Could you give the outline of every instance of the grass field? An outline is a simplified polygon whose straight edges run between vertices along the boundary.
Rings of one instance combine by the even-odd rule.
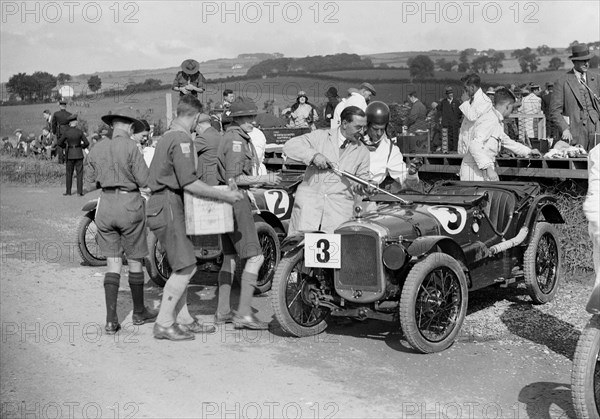
[[[355,87],[363,80],[372,82],[378,93],[375,99],[388,103],[403,102],[410,91],[416,91],[423,102],[428,105],[442,97],[447,82],[441,80],[448,79],[456,81],[452,85],[460,90],[460,73],[436,72],[436,79],[425,83],[409,83],[400,81],[408,78],[408,71],[400,69],[374,69],[372,70],[354,70],[330,72],[310,77],[282,77],[223,83],[211,83],[206,86],[207,90],[200,98],[204,104],[211,98],[215,103],[220,103],[222,91],[226,88],[232,88],[237,96],[251,97],[262,110],[265,101],[274,100],[277,107],[282,110],[293,103],[299,90],[306,91],[310,102],[316,105],[325,103],[324,93],[331,86],[335,86],[341,96],[345,96],[348,88]],[[78,102],[69,106],[68,110],[86,120],[90,130],[94,131],[100,124],[100,117],[110,111],[126,108],[141,115],[146,115],[151,122],[155,123],[161,118],[166,123],[166,106],[165,93],[172,93],[174,107],[179,95],[166,87],[164,90],[112,97],[89,97],[88,103]],[[26,133],[39,134],[44,123],[42,113],[45,108],[53,112],[59,109],[53,104],[36,104],[30,105],[0,107],[0,136],[12,136],[15,129],[20,128]],[[554,81],[563,71],[557,72],[543,72],[527,74],[482,74],[483,83],[495,85],[500,84],[535,82],[542,85],[549,81]],[[328,80],[327,76],[337,78]],[[387,80],[380,83],[376,80]],[[340,80],[345,78],[353,81]]]

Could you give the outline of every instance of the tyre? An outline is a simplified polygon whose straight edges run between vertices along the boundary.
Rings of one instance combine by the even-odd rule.
[[[600,412],[600,315],[594,315],[584,329],[579,339],[575,353],[571,378],[572,400],[577,419],[600,418]]]
[[[557,292],[559,284],[559,275],[562,263],[562,256],[557,233],[555,229],[551,224],[544,222],[538,222],[533,233],[531,240],[524,254],[523,270],[525,283],[529,294],[535,304],[543,304],[552,300]]]
[[[256,222],[255,224],[264,259],[264,261],[259,271],[258,276],[255,294],[265,293],[271,289],[276,268],[280,260],[280,243],[276,231],[268,224],[264,222]],[[239,258],[236,258],[236,270],[235,277],[241,280],[241,276],[246,262],[242,262]]]
[[[164,287],[168,279],[172,272],[170,265],[167,258],[166,252],[154,234],[149,234],[148,237],[149,263],[147,266],[147,270],[151,280],[159,287]]]
[[[95,212],[90,212],[80,218],[77,227],[77,243],[78,251],[84,263],[90,266],[105,266],[107,263],[106,258],[101,253],[97,241],[97,227],[94,220]]]
[[[318,276],[331,275],[330,271],[316,268],[308,268],[304,266],[304,253],[303,249],[285,257],[279,263],[275,272],[270,298],[275,317],[285,332],[298,337],[312,336],[323,332],[327,326],[326,319],[329,313],[329,309],[318,305],[318,299],[320,284]]]
[[[400,310],[400,320],[402,329],[406,338],[413,348],[423,353],[431,353],[443,351],[453,344],[462,326],[466,313],[468,301],[468,293],[466,277],[459,263],[451,256],[441,253],[433,253],[414,265],[407,277],[401,293]]]

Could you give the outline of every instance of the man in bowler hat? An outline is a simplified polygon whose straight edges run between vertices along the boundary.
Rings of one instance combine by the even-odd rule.
[[[573,63],[573,68],[554,83],[554,89],[551,100],[550,110],[552,119],[562,134],[562,139],[573,145],[578,144],[588,151],[594,147],[596,138],[600,138],[600,77],[596,74],[589,72],[590,61],[593,56],[586,44],[580,44],[572,47],[572,55],[569,57]]]

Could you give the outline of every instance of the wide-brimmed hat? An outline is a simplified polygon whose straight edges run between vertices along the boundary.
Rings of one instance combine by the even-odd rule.
[[[368,82],[364,82],[360,85],[360,89],[363,89],[368,90],[373,94],[371,95],[376,96],[376,91],[374,87],[369,83]]]
[[[579,45],[574,45],[572,48],[572,55],[568,58],[573,61],[583,60],[587,60],[591,59],[594,55],[590,52],[589,47],[585,44],[577,44]]]
[[[139,133],[144,130],[143,123],[132,114],[131,110],[128,109],[118,110],[113,113],[108,114],[101,117],[101,120],[111,127],[113,122],[116,118],[124,120],[134,124],[134,133],[137,129]]]
[[[256,116],[258,113],[258,109],[254,102],[249,99],[244,100],[237,100],[232,103],[230,107],[230,112],[229,117],[234,118],[232,117],[252,116]]]
[[[135,134],[146,131],[150,132],[150,127],[148,122],[144,119],[139,119],[139,124],[134,123],[134,129],[133,133]]]
[[[331,87],[330,86],[326,92],[325,91],[325,96],[328,97],[338,97],[338,92],[336,88],[332,86]]]
[[[187,74],[194,74],[198,72],[199,70],[199,62],[193,59],[187,59],[182,62],[181,67],[182,71]]]

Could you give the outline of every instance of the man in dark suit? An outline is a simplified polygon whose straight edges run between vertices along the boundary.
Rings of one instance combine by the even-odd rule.
[[[461,123],[461,119],[462,113],[459,107],[460,105],[459,100],[454,100],[453,87],[449,86],[445,90],[446,97],[440,102],[439,109],[439,113],[441,120],[441,125],[443,129],[447,129],[448,135],[448,151],[457,151],[459,131]]]
[[[62,165],[65,161],[64,152],[61,147],[58,147],[58,141],[61,137],[64,130],[68,127],[69,123],[69,119],[72,114],[66,110],[67,103],[64,99],[59,101],[60,110],[54,113],[54,114],[50,120],[51,129],[51,133],[54,135],[56,140],[55,149],[58,156],[58,162]]]
[[[407,119],[406,124],[410,133],[420,129],[425,130],[428,128],[425,122],[427,114],[427,110],[425,105],[418,99],[416,92],[411,92],[408,96],[409,101],[412,103],[412,106]]]
[[[586,44],[580,44],[572,47],[572,55],[569,57],[573,63],[574,68],[558,79],[554,84],[554,90],[552,95],[550,109],[552,121],[556,124],[562,133],[562,139],[572,144],[580,145],[589,152],[595,145],[595,138],[600,138],[600,78],[595,74],[588,72],[590,60],[593,56]]]
[[[542,112],[544,113],[546,120],[546,136],[550,138],[558,139],[557,131],[553,122],[552,121],[550,109],[551,105],[551,101],[553,90],[554,85],[549,81],[546,85],[546,90],[543,92],[541,97],[542,101]]]
[[[88,147],[89,143],[83,131],[77,128],[77,115],[72,115],[69,119],[69,126],[61,132],[62,134],[58,142],[58,146],[65,149],[66,167],[66,191],[65,196],[71,195],[72,181],[73,172],[76,171],[77,177],[77,191],[78,195],[83,196],[83,162],[84,156],[83,149]]]
[[[198,118],[197,125],[195,129],[196,135],[194,142],[195,147],[198,158],[197,170],[198,178],[205,183],[211,186],[215,186],[219,184],[217,178],[217,152],[223,135],[211,125],[211,119],[209,115],[205,114],[200,114]]]

